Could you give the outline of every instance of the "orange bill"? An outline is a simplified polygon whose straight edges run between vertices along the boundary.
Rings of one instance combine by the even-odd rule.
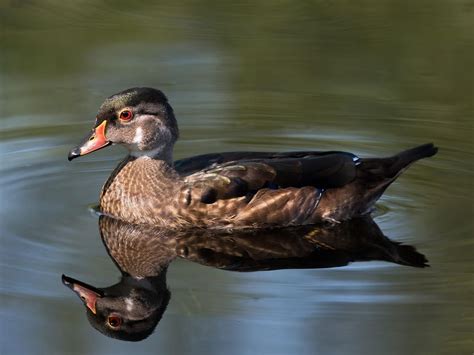
[[[101,124],[94,128],[89,135],[85,138],[81,144],[71,150],[68,156],[68,160],[70,161],[73,159],[90,153],[105,147],[111,144],[107,139],[105,135],[107,122],[105,119]]]
[[[103,296],[103,292],[100,290],[92,286],[64,275],[62,275],[62,283],[75,292],[80,298],[88,309],[95,315],[97,311],[96,306],[97,299]]]

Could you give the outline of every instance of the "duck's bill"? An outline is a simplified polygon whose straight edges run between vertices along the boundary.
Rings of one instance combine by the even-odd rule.
[[[68,159],[70,161],[78,157],[85,155],[103,148],[111,144],[111,142],[106,139],[105,133],[106,129],[107,121],[104,120],[101,124],[94,128],[89,135],[85,137],[83,141],[78,146],[74,148],[69,152]]]
[[[89,310],[94,314],[96,314],[96,302],[98,298],[103,297],[103,292],[100,290],[92,286],[62,274],[62,283],[69,288],[75,292],[84,303]]]

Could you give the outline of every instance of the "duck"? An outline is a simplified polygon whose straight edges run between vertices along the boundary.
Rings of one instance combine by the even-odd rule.
[[[92,327],[106,336],[125,341],[141,341],[152,334],[162,319],[171,300],[171,292],[167,283],[167,273],[172,262],[182,259],[210,267],[228,271],[247,272],[289,269],[313,269],[342,267],[354,262],[371,261],[382,261],[421,269],[428,266],[426,257],[410,245],[402,244],[387,238],[370,215],[327,226],[310,225],[279,229],[245,229],[234,231],[223,229],[206,229],[198,228],[182,230],[167,229],[143,224],[135,225],[102,214],[99,218],[100,236],[108,254],[120,272],[120,280],[108,287],[97,287],[66,275],[62,275],[62,283],[79,296],[84,306],[87,318]]]
[[[278,228],[323,223],[336,223],[368,214],[373,210],[374,204],[393,181],[415,161],[435,155],[439,149],[430,143],[406,150],[389,157],[375,158],[361,158],[353,153],[338,151],[250,152],[233,152],[211,153],[173,161],[173,148],[179,136],[177,120],[168,99],[162,91],[147,87],[135,87],[117,93],[107,98],[99,108],[93,128],[80,143],[69,152],[68,159],[72,160],[114,144],[124,146],[129,152],[114,170],[103,186],[100,194],[99,203],[101,213],[134,224],[144,224],[173,229],[202,228],[221,229],[246,229]]]

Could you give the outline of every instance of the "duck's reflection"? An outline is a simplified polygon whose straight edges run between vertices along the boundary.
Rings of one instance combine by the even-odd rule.
[[[122,273],[120,282],[112,286],[104,288],[97,288],[63,275],[63,283],[77,293],[85,304],[88,318],[93,327],[108,336],[124,340],[135,341],[142,340],[152,333],[162,316],[169,302],[170,294],[166,284],[166,273],[169,264],[176,258],[184,258],[205,265],[232,271],[259,271],[281,269],[324,268],[343,266],[356,261],[380,260],[415,267],[425,267],[427,260],[411,246],[398,243],[386,238],[375,222],[369,217],[354,220],[331,226],[318,227],[312,226],[266,231],[247,231],[233,232],[201,230],[176,231],[133,225],[101,215],[99,222],[102,239],[109,254]]]

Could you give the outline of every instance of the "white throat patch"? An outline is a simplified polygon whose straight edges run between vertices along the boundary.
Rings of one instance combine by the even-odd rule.
[[[133,302],[130,298],[126,298],[125,300],[126,306],[127,311],[131,311],[132,310],[134,306]]]
[[[143,129],[141,127],[137,127],[136,132],[135,130],[135,135],[133,139],[133,143],[137,144],[138,145],[142,142],[143,138]]]

